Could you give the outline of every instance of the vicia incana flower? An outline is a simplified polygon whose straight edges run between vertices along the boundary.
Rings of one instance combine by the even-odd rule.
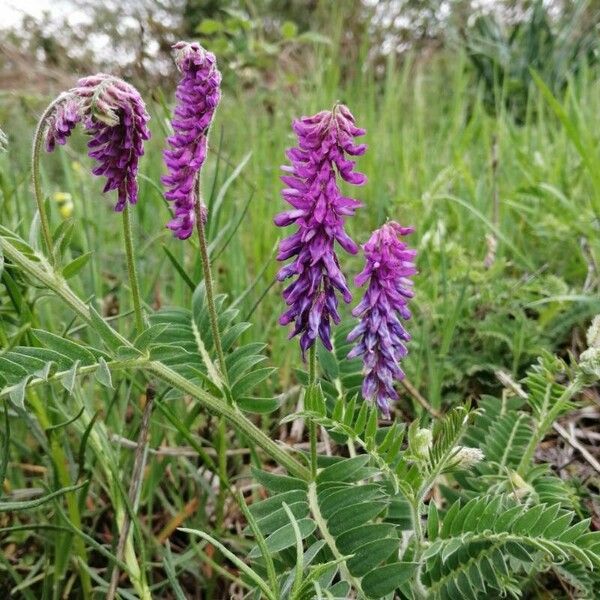
[[[196,196],[199,175],[206,157],[209,131],[215,111],[220,99],[220,89],[221,75],[217,68],[214,54],[205,50],[197,43],[178,42],[174,47],[176,54],[176,62],[182,74],[176,93],[177,102],[172,123],[174,134],[167,139],[171,148],[164,151],[164,159],[170,173],[162,178],[163,183],[169,187],[165,197],[173,203],[173,218],[167,225],[179,239],[186,239],[192,234],[195,223],[195,203],[202,200]],[[201,203],[200,210],[202,219],[206,219],[206,207]]]
[[[342,194],[338,186],[337,176],[354,185],[361,185],[367,180],[364,175],[354,171],[354,161],[347,159],[346,155],[362,155],[366,149],[365,144],[356,145],[353,138],[364,135],[365,131],[357,127],[353,116],[345,105],[336,105],[332,111],[323,111],[313,116],[294,120],[293,127],[298,139],[298,146],[288,150],[286,154],[292,164],[283,168],[288,174],[281,178],[287,186],[282,192],[282,197],[293,209],[276,215],[274,221],[277,226],[285,226],[295,223],[299,229],[281,242],[277,259],[281,261],[294,257],[293,261],[280,270],[277,277],[281,281],[291,277],[296,278],[282,293],[288,308],[281,316],[279,322],[283,325],[295,322],[289,338],[301,333],[300,344],[303,354],[320,338],[326,349],[331,350],[331,321],[339,323],[337,293],[341,294],[345,302],[350,302],[352,297],[339,264],[334,245],[336,240],[343,249],[352,254],[358,251],[357,246],[344,229],[345,218],[354,214],[360,202]]]
[[[405,342],[411,339],[400,319],[408,320],[411,315],[407,305],[409,299],[413,296],[411,276],[416,273],[414,262],[416,251],[409,249],[400,237],[412,232],[414,228],[401,226],[395,222],[388,222],[373,233],[368,242],[363,246],[366,260],[365,268],[355,279],[356,286],[362,286],[368,281],[368,287],[362,300],[353,311],[354,315],[360,318],[360,323],[349,333],[348,340],[357,343],[347,357],[351,358],[362,356],[365,372],[362,389],[364,399],[375,402],[384,415],[389,416],[389,401],[399,399],[394,387],[394,380],[400,380],[405,376],[398,363],[407,353]]]
[[[98,165],[91,171],[94,175],[107,177],[103,192],[117,190],[118,196],[115,211],[122,211],[127,203],[136,204],[138,196],[137,175],[139,158],[144,154],[143,143],[151,137],[147,124],[150,118],[140,95],[134,87],[115,77],[101,73],[96,75],[80,79],[75,87],[58,99],[52,113],[48,116],[45,141],[47,151],[52,152],[57,144],[65,144],[74,127],[81,121],[91,138],[88,144],[90,158],[96,159]]]

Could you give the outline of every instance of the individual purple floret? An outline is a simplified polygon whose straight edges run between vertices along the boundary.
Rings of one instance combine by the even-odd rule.
[[[174,217],[167,225],[179,239],[186,239],[192,234],[195,223],[195,201],[202,201],[196,198],[196,190],[199,174],[206,157],[209,131],[215,111],[220,99],[220,89],[221,75],[217,68],[214,54],[205,50],[197,43],[179,42],[173,46],[176,52],[176,62],[182,74],[176,93],[177,102],[172,123],[174,134],[168,138],[170,149],[164,151],[164,160],[170,173],[162,178],[163,183],[170,188],[164,196],[174,204],[173,211]],[[202,218],[206,219],[206,209],[202,204],[201,209]]]
[[[277,259],[281,261],[294,257],[293,261],[280,270],[277,277],[281,281],[295,276],[294,280],[282,293],[288,308],[278,320],[283,325],[295,322],[289,338],[301,333],[300,344],[303,356],[319,336],[326,349],[331,350],[331,321],[339,323],[337,293],[341,294],[347,304],[352,297],[338,262],[334,246],[336,240],[344,250],[354,255],[359,248],[344,230],[345,217],[353,214],[361,204],[357,200],[343,195],[338,187],[337,176],[354,185],[363,185],[366,180],[365,175],[354,171],[355,162],[347,159],[345,155],[362,155],[366,149],[365,144],[355,145],[354,138],[365,134],[365,130],[357,127],[353,116],[347,107],[337,104],[332,111],[323,111],[313,116],[294,120],[293,127],[298,139],[298,146],[285,152],[292,164],[282,168],[289,173],[281,178],[287,186],[282,192],[283,199],[293,208],[277,215],[274,220],[277,226],[286,226],[294,223],[299,227],[295,233],[281,242]]]
[[[127,201],[134,205],[137,201],[138,189],[136,180],[139,158],[144,154],[143,143],[151,137],[147,124],[150,118],[140,95],[134,87],[115,77],[101,73],[96,75],[80,79],[75,87],[68,91],[63,102],[59,102],[47,121],[46,142],[46,150],[53,151],[56,143],[64,144],[77,122],[82,121],[86,131],[91,137],[88,143],[89,156],[97,161],[98,165],[92,170],[92,174],[108,178],[102,192],[118,190],[118,199],[114,210],[122,212]]]
[[[365,373],[362,389],[364,399],[374,401],[385,416],[389,417],[390,408],[389,401],[399,399],[394,386],[394,382],[402,379],[404,374],[399,365],[400,360],[408,354],[405,344],[410,338],[399,317],[406,320],[412,316],[407,306],[409,299],[413,296],[411,276],[417,272],[414,263],[416,251],[409,249],[400,237],[414,232],[413,227],[403,227],[395,222],[388,222],[373,233],[370,239],[364,246],[365,268],[355,279],[355,284],[360,287],[369,281],[368,287],[362,300],[353,311],[353,315],[360,318],[360,323],[348,334],[348,341],[357,343],[347,358],[363,357]]]
[[[81,104],[77,98],[71,95],[67,95],[64,101],[59,103],[48,119],[48,127],[45,142],[45,147],[48,152],[52,152],[55,148],[56,144],[62,145],[66,144],[67,139],[81,119]]]

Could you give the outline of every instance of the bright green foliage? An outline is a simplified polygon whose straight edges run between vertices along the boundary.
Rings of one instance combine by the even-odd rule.
[[[339,576],[363,598],[382,598],[394,592],[407,599],[428,598],[445,599],[520,596],[537,574],[554,572],[579,591],[591,593],[600,563],[600,533],[590,531],[590,518],[581,518],[566,485],[543,465],[534,466],[528,448],[546,435],[547,416],[568,411],[579,375],[553,356],[545,355],[531,369],[523,383],[526,399],[505,393],[502,400],[486,396],[476,412],[459,406],[427,430],[414,423],[406,431],[397,424],[379,429],[376,411],[353,398],[348,402],[340,398],[331,405],[319,385],[307,388],[304,412],[287,418],[308,418],[365,452],[348,459],[324,459],[315,484],[258,470],[254,476],[271,493],[268,499],[249,505],[260,531],[267,537],[267,551],[278,572],[277,588],[284,598],[296,598],[287,585],[297,564],[287,549],[296,543],[283,508],[289,504],[295,519],[303,524],[302,535],[307,553],[323,540],[311,562],[327,565],[331,572],[309,598],[316,598]],[[484,459],[465,470],[460,461],[462,443],[483,450]],[[448,502],[440,509],[428,494],[442,479],[456,479],[460,488],[442,486]],[[257,545],[249,554],[257,573],[265,573]]]
[[[559,505],[538,504],[528,507],[502,496],[484,496],[475,498],[463,505],[457,502],[450,507],[445,516],[439,537],[427,548],[423,556],[424,561],[423,580],[433,598],[478,598],[485,593],[489,597],[512,590],[519,574],[530,576],[570,561],[590,569],[600,568],[600,534],[589,532],[589,519],[572,523],[575,514],[560,509]]]
[[[529,371],[522,383],[521,394],[525,397],[505,395],[502,400],[485,396],[480,403],[480,413],[465,435],[465,442],[482,450],[486,458],[485,462],[475,466],[470,473],[458,473],[456,477],[461,485],[463,498],[471,498],[473,493],[511,493],[522,500],[532,496],[539,502],[552,504],[557,502],[573,510],[579,510],[579,502],[573,486],[552,473],[546,465],[534,465],[531,460],[533,456],[529,454],[527,460],[523,460],[548,433],[551,425],[558,416],[573,407],[570,397],[565,395],[567,388],[567,377],[576,377],[562,360],[545,354]],[[456,498],[456,492],[447,489],[450,498]]]
[[[500,18],[490,15],[480,15],[471,27],[466,30],[466,48],[480,80],[485,88],[486,100],[491,109],[499,109],[495,104],[498,90],[503,90],[508,108],[521,120],[525,117],[531,84],[530,68],[539,72],[555,93],[560,93],[566,85],[568,80],[583,64],[597,60],[598,42],[593,19],[590,14],[596,10],[591,2],[586,0],[573,2],[562,19],[555,23],[550,13],[550,8],[541,0],[534,0],[529,18],[510,25],[501,22]]]

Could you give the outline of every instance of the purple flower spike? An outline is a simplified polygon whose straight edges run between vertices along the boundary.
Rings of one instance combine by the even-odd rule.
[[[138,195],[137,179],[138,161],[144,152],[143,143],[151,137],[147,125],[149,118],[143,100],[135,88],[120,79],[101,73],[93,76],[80,79],[75,87],[65,94],[64,101],[58,103],[47,121],[46,148],[50,153],[54,148],[56,143],[63,144],[78,122],[82,121],[86,131],[92,138],[88,143],[88,155],[97,161],[98,165],[91,171],[94,175],[107,177],[103,192],[118,190],[118,199],[114,209],[121,212],[127,203],[136,204]]]
[[[353,315],[360,318],[360,323],[348,334],[348,341],[357,342],[347,358],[362,356],[365,372],[362,389],[364,399],[374,401],[385,416],[389,417],[390,408],[389,401],[399,399],[393,383],[405,376],[398,363],[407,353],[406,343],[411,337],[404,327],[400,318],[407,320],[412,316],[406,304],[413,295],[413,282],[408,278],[416,273],[414,262],[416,251],[409,249],[400,237],[414,232],[413,227],[403,227],[395,222],[388,222],[373,233],[368,242],[363,246],[366,261],[364,270],[355,278],[356,285],[361,286],[370,281],[362,300],[353,311]]]
[[[283,297],[289,308],[281,315],[279,322],[283,325],[295,322],[289,338],[300,334],[300,344],[303,356],[319,336],[326,349],[331,350],[331,321],[338,325],[340,318],[337,308],[339,292],[346,303],[350,302],[352,297],[340,267],[334,247],[336,240],[343,249],[354,255],[359,248],[344,230],[345,218],[354,214],[361,203],[350,197],[343,196],[338,186],[337,175],[354,186],[366,183],[366,176],[353,170],[355,162],[347,159],[346,155],[356,156],[365,153],[366,144],[355,145],[354,138],[365,134],[365,130],[358,128],[348,108],[337,104],[332,111],[326,111],[294,121],[293,127],[298,139],[298,146],[287,151],[291,166],[282,167],[288,174],[281,178],[287,186],[282,192],[283,199],[293,208],[277,215],[274,220],[275,224],[282,227],[295,223],[299,229],[281,242],[277,259],[283,261],[295,256],[292,262],[281,268],[277,276],[280,281],[296,276],[295,280],[284,290]]]
[[[173,46],[176,52],[176,62],[182,74],[176,93],[177,102],[172,123],[174,134],[168,138],[170,149],[164,151],[164,159],[169,172],[161,181],[170,188],[165,195],[167,200],[174,203],[173,212],[174,217],[167,225],[179,239],[189,238],[193,232],[195,221],[196,186],[200,171],[206,158],[209,130],[217,106],[220,100],[220,89],[221,75],[216,66],[215,56],[197,43],[179,42]],[[201,206],[202,219],[206,218],[206,207]]]

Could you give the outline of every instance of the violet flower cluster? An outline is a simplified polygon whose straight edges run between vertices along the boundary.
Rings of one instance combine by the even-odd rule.
[[[356,286],[363,286],[368,280],[369,284],[362,300],[353,311],[353,315],[360,318],[360,323],[349,333],[348,340],[356,343],[347,358],[362,356],[365,372],[362,389],[363,398],[375,402],[384,415],[389,416],[390,408],[389,401],[399,399],[393,382],[403,378],[404,374],[398,363],[407,353],[406,343],[410,338],[400,319],[408,320],[411,314],[407,306],[409,299],[413,296],[411,276],[417,272],[414,263],[416,251],[409,249],[401,237],[414,231],[412,227],[403,227],[395,222],[388,222],[373,233],[368,242],[363,246],[365,255],[365,268],[355,279]]]
[[[180,240],[191,237],[195,223],[195,204],[201,200],[195,196],[200,171],[206,158],[209,130],[215,111],[220,99],[220,89],[221,75],[217,68],[214,54],[203,49],[199,44],[180,42],[174,45],[176,52],[176,61],[182,75],[176,91],[177,103],[172,124],[174,134],[167,139],[171,149],[164,150],[164,159],[170,173],[162,178],[163,183],[169,187],[165,197],[174,204],[173,218],[167,225]],[[206,220],[206,208],[201,204],[200,209],[201,219]]]
[[[345,218],[353,214],[361,204],[357,200],[343,195],[338,186],[337,176],[354,185],[363,185],[366,180],[365,175],[354,171],[355,162],[345,157],[362,155],[366,149],[365,144],[356,145],[353,138],[364,135],[365,131],[357,127],[353,116],[347,107],[337,104],[332,111],[326,111],[294,121],[293,127],[298,139],[298,146],[286,151],[292,165],[282,167],[288,174],[281,178],[287,186],[282,192],[283,199],[293,208],[276,216],[273,222],[280,227],[297,224],[298,230],[280,243],[277,259],[283,261],[293,257],[293,261],[280,269],[277,278],[281,281],[294,276],[293,282],[282,293],[288,308],[278,320],[283,325],[295,322],[289,338],[299,335],[303,357],[319,336],[326,349],[331,350],[331,321],[339,324],[338,292],[347,304],[352,297],[340,267],[335,248],[336,240],[343,249],[354,255],[359,249],[344,229]]]
[[[93,76],[80,79],[75,87],[58,99],[53,112],[48,116],[45,143],[47,151],[52,152],[57,144],[65,144],[70,134],[79,122],[83,122],[87,134],[91,136],[88,155],[99,164],[91,171],[94,175],[107,177],[103,192],[117,190],[118,196],[115,211],[122,211],[127,203],[136,204],[138,196],[137,175],[139,158],[144,154],[143,143],[151,137],[147,124],[150,118],[140,95],[134,87],[117,78],[101,73]]]
[[[82,117],[81,103],[79,99],[70,94],[65,94],[63,100],[58,102],[56,107],[47,119],[47,127],[45,141],[45,147],[47,152],[51,152],[55,149],[56,144],[65,145],[74,128],[81,121]]]

